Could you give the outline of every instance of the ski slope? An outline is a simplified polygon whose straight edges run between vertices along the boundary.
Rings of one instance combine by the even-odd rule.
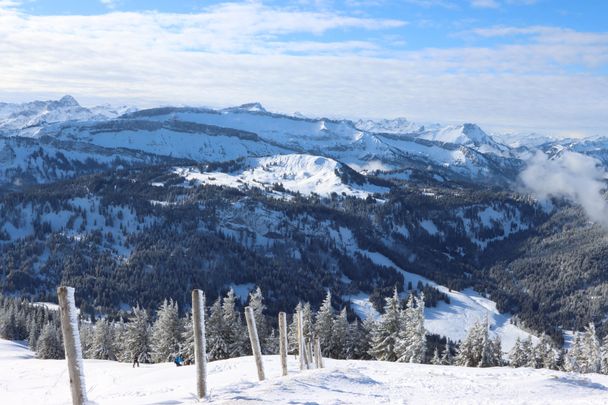
[[[208,366],[209,397],[203,402],[218,404],[438,404],[605,404],[608,398],[608,376],[595,374],[583,375],[546,370],[499,368],[483,369],[367,361],[326,360],[326,369],[299,371],[293,355],[288,358],[289,376],[282,378],[278,356],[264,356],[267,380],[259,383],[253,358],[249,357],[212,362]],[[148,404],[183,404],[196,403],[195,367],[191,366],[177,367],[170,363],[151,365],[142,364],[141,368],[132,368],[130,364],[97,360],[85,360],[84,366],[88,399],[95,404],[129,405]],[[16,343],[0,340],[0,401],[3,405],[71,404],[66,360],[36,360],[28,349]]]

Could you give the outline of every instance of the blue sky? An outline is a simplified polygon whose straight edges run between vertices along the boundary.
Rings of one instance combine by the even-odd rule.
[[[273,110],[317,115],[372,118],[404,116],[411,120],[450,123],[473,121],[492,131],[549,133],[560,136],[608,135],[608,31],[608,1],[511,0],[317,0],[228,2],[224,1],[62,0],[0,0],[0,53],[5,61],[0,67],[0,101],[18,101],[72,94],[86,104],[105,102],[148,106],[162,104],[223,106],[257,100]]]

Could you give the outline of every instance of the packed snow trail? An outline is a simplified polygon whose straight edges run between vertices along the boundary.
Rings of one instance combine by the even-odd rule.
[[[391,403],[406,404],[583,404],[588,405],[608,403],[608,376],[595,374],[583,375],[546,370],[499,368],[482,369],[369,361],[354,361],[326,360],[326,369],[301,371],[293,355],[288,358],[289,375],[282,378],[279,356],[264,356],[267,380],[258,383],[254,359],[250,357],[211,362],[208,366],[209,395],[205,402],[221,404],[303,404],[384,404]],[[142,364],[140,368],[132,368],[131,364],[97,360],[85,360],[88,398],[96,404],[167,404],[196,403],[195,366],[176,367],[171,363],[150,365]],[[70,404],[70,394],[65,360],[36,360],[28,349],[16,343],[0,340],[0,403],[5,404]]]

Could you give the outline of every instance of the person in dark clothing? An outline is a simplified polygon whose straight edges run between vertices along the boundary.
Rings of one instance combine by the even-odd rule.
[[[136,364],[137,366],[138,367],[140,366],[139,361],[139,354],[135,354],[133,360],[133,368],[134,368]]]
[[[181,356],[179,355],[175,358],[174,362],[176,365],[177,367],[182,366],[182,362],[183,360]]]

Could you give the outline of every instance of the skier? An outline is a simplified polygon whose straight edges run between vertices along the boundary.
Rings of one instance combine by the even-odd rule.
[[[181,356],[179,355],[175,357],[174,363],[175,363],[177,367],[182,366],[182,364],[181,364],[183,360]]]
[[[137,353],[134,354],[133,363],[133,368],[134,368],[136,364],[137,366],[138,367],[140,366],[139,361],[139,354]]]

